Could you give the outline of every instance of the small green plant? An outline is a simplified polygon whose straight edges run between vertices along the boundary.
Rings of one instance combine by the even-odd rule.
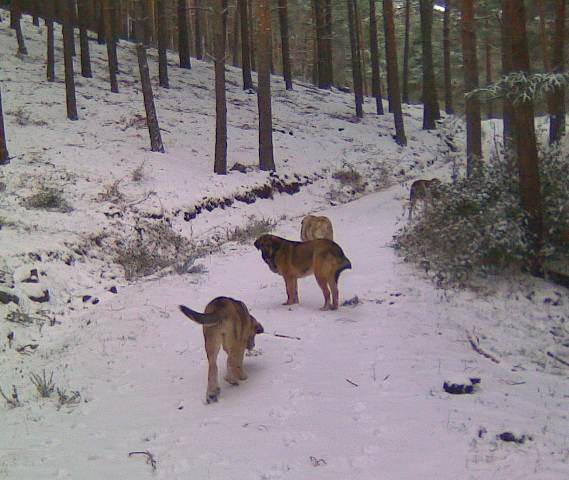
[[[32,373],[30,377],[32,382],[36,388],[41,398],[49,398],[55,389],[55,384],[53,380],[53,373],[52,371],[48,380],[45,370],[45,368],[42,372],[42,377],[38,374]]]
[[[269,218],[263,218],[259,219],[253,216],[251,216],[246,224],[241,227],[236,227],[227,231],[227,235],[226,238],[228,242],[235,242],[243,244],[249,243],[264,234],[268,233],[274,229],[276,225],[276,220]]]
[[[42,186],[37,192],[24,199],[23,204],[24,207],[30,209],[42,209],[50,211],[55,211],[65,213],[72,211],[72,208],[63,196],[62,192],[54,188],[50,187]]]

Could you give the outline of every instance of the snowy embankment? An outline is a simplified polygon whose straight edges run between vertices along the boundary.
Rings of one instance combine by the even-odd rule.
[[[11,479],[63,478],[264,479],[387,479],[428,478],[563,479],[569,474],[567,367],[546,353],[563,358],[569,305],[566,291],[524,277],[490,284],[485,293],[438,290],[415,267],[402,263],[389,246],[392,236],[405,220],[408,179],[418,175],[449,177],[448,146],[441,137],[420,131],[420,109],[408,108],[406,117],[410,146],[402,150],[391,141],[391,119],[369,115],[360,123],[351,123],[351,96],[335,92],[326,94],[303,86],[285,94],[279,79],[275,80],[275,127],[293,134],[274,132],[278,176],[307,175],[318,179],[294,195],[280,194],[250,204],[238,201],[186,221],[183,215],[205,198],[229,198],[268,181],[268,175],[257,172],[213,176],[213,119],[212,65],[196,62],[190,73],[171,68],[171,91],[157,91],[157,106],[168,154],[149,154],[145,130],[132,122],[142,111],[131,50],[124,44],[119,52],[123,72],[118,96],[110,93],[105,82],[104,49],[94,45],[95,80],[79,79],[80,122],[64,121],[63,83],[48,85],[43,79],[44,37],[25,22],[30,58],[13,57],[15,41],[5,23],[0,24],[1,81],[12,164],[0,170],[3,185],[0,240],[5,281],[0,287],[20,297],[20,305],[0,305],[0,386],[8,395],[16,384],[21,406],[0,409],[0,477]],[[322,295],[312,277],[299,281],[300,306],[284,307],[284,281],[271,273],[251,244],[226,243],[218,252],[199,259],[203,273],[165,276],[129,282],[104,250],[77,251],[88,236],[131,231],[140,218],[171,222],[174,230],[197,241],[246,223],[249,216],[278,219],[276,234],[298,239],[301,215],[321,211],[332,219],[336,237],[354,266],[340,276],[340,300],[359,300],[334,312],[321,312]],[[180,302],[199,310],[218,294],[242,299],[266,329],[245,364],[249,379],[236,388],[223,383],[219,404],[204,405],[207,367],[201,329],[177,312]],[[239,70],[229,69],[230,163],[256,164],[255,97],[239,89]],[[61,189],[74,210],[67,214],[23,208],[22,202],[43,180]],[[80,393],[80,402],[58,407],[57,395],[40,399],[28,375],[53,371],[56,388]],[[331,175],[349,164],[368,180],[366,190],[355,194]],[[51,298],[41,305],[26,298],[26,277],[34,267]],[[443,391],[444,380],[481,378],[473,394],[451,395]],[[51,322],[23,326],[4,319],[14,310],[36,315],[43,308]],[[157,462],[155,473],[143,455],[127,456],[132,451],[151,453]],[[524,442],[505,442],[497,437],[509,431]],[[500,363],[473,351],[468,336],[485,352]],[[119,196],[108,195],[110,185],[118,181]],[[27,111],[32,119],[18,127],[17,122]],[[143,175],[137,182],[132,174],[141,164]],[[331,207],[365,193],[362,199]],[[10,347],[5,338],[10,331],[15,334]]]

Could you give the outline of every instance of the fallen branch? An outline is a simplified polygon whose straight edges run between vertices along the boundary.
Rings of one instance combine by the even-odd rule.
[[[0,387],[0,394],[10,406],[14,408],[20,406],[20,402],[17,391],[15,385],[12,385],[13,389],[12,398],[8,398],[4,393]]]
[[[467,338],[470,344],[474,351],[487,358],[493,362],[499,364],[500,360],[485,351],[480,347],[478,338],[474,340],[470,333],[467,333]]]
[[[272,333],[273,336],[277,337],[290,339],[301,340],[301,338],[300,337],[285,335],[284,334]]]
[[[17,352],[22,354],[29,355],[35,352],[36,349],[38,348],[39,344],[27,344],[16,348]]]
[[[551,352],[547,351],[549,352],[546,352],[548,356],[556,360],[566,366],[569,366],[569,362],[566,361]]]
[[[148,451],[132,451],[134,452],[129,452],[128,456],[130,457],[133,455],[142,455],[146,456],[146,463],[151,465],[153,471],[156,471],[157,467],[157,463],[153,455]]]
[[[345,380],[352,385],[356,387],[359,387],[359,385],[350,380],[346,378]]]

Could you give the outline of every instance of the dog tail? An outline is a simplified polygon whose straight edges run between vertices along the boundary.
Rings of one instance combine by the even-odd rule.
[[[201,313],[193,310],[183,305],[178,305],[181,312],[194,321],[202,325],[207,326],[211,326],[217,324],[219,320],[218,316],[214,313]]]
[[[352,264],[351,263],[347,257],[344,257],[344,263],[336,270],[335,277],[335,281],[338,282],[339,277],[342,271],[347,270],[345,269],[350,269],[352,268]]]

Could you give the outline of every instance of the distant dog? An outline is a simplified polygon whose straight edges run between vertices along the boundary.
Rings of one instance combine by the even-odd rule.
[[[263,235],[254,242],[254,246],[261,251],[262,257],[273,272],[283,276],[286,285],[287,297],[286,305],[299,303],[297,282],[298,278],[314,274],[317,282],[323,293],[325,302],[322,310],[336,310],[338,306],[338,299],[339,295],[337,282],[340,274],[343,270],[352,268],[350,261],[344,254],[340,246],[328,239],[319,239],[302,242],[290,241],[274,235]],[[333,301],[330,304],[330,293]]]
[[[321,238],[326,239],[333,240],[333,230],[331,221],[325,216],[306,215],[301,222],[301,240],[304,241],[313,240]]]
[[[209,364],[208,373],[208,382],[206,396],[206,403],[217,402],[220,390],[218,379],[217,358],[221,345],[227,354],[227,372],[224,380],[233,385],[238,385],[240,380],[246,380],[247,376],[243,369],[243,360],[245,349],[251,350],[254,346],[255,335],[265,333],[262,325],[251,315],[243,302],[226,297],[216,297],[206,307],[204,313],[197,312],[183,305],[179,306],[180,310],[189,318],[202,325],[205,343],[205,348]]]
[[[420,200],[424,203],[425,207],[432,201],[437,189],[442,182],[437,178],[434,178],[430,180],[425,180],[423,179],[414,181],[411,186],[410,190],[409,207],[409,220],[411,220],[414,209],[418,200]]]

